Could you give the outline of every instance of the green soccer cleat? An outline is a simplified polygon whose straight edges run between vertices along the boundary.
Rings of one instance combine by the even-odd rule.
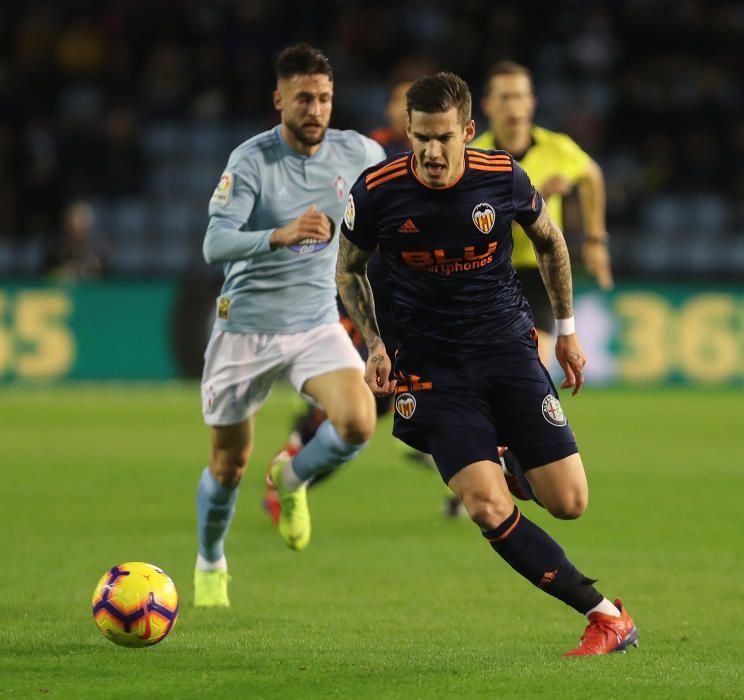
[[[275,488],[281,505],[281,512],[279,517],[278,526],[279,531],[286,544],[291,548],[299,551],[305,548],[309,543],[311,534],[311,521],[307,502],[306,485],[294,490],[290,490],[283,486],[281,476],[282,469],[288,460],[284,460],[274,465],[267,476]]]
[[[203,571],[197,568],[194,573],[194,603],[195,607],[230,607],[228,595],[228,584],[230,577],[226,570]]]

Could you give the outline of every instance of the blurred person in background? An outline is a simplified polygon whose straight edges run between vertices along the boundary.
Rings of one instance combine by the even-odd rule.
[[[206,350],[202,387],[202,409],[205,422],[211,427],[211,452],[197,489],[198,552],[194,578],[194,603],[201,607],[229,606],[227,565],[223,543],[234,512],[240,483],[253,446],[255,417],[276,379],[285,377],[300,395],[321,405],[327,416],[301,451],[273,465],[269,477],[281,503],[280,534],[289,547],[298,551],[307,547],[312,532],[305,488],[314,475],[353,460],[371,436],[376,422],[373,396],[363,380],[364,364],[338,318],[334,272],[338,246],[337,232],[349,187],[363,169],[385,158],[380,145],[354,131],[329,130],[334,86],[331,64],[319,50],[305,43],[286,48],[277,58],[274,106],[282,117],[279,125],[246,141],[233,151],[210,201],[210,219],[203,246],[206,262],[224,264],[225,281],[216,305],[216,321]]]
[[[414,79],[402,79],[394,82],[390,90],[385,112],[386,125],[372,131],[369,136],[382,145],[387,157],[410,150],[411,145],[407,134],[408,120],[406,108],[406,93],[413,83]]]
[[[92,240],[95,224],[95,216],[93,208],[88,202],[80,200],[70,204],[63,212],[61,235],[47,255],[43,265],[43,274],[60,281],[71,282],[96,279],[103,275],[104,267],[101,254],[95,247]]]
[[[511,61],[501,61],[489,70],[481,106],[489,121],[489,129],[473,140],[470,146],[484,150],[497,149],[508,151],[528,174],[543,197],[556,224],[561,228],[563,219],[563,197],[577,186],[585,234],[583,249],[584,264],[602,289],[610,289],[613,285],[605,217],[605,188],[603,174],[598,164],[567,135],[548,130],[534,124],[533,118],[537,102],[534,92],[531,72],[526,67]],[[554,325],[549,299],[539,272],[534,247],[521,226],[515,223],[513,227],[514,247],[512,259],[525,295],[531,307],[539,337],[539,353],[544,365],[549,366],[553,341]]]

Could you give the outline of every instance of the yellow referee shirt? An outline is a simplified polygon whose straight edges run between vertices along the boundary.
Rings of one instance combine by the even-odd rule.
[[[568,135],[551,131],[534,125],[531,132],[533,143],[518,163],[526,171],[535,187],[540,191],[550,178],[561,175],[572,184],[576,184],[586,174],[590,158]],[[519,225],[514,223],[512,229],[514,244],[512,259],[514,267],[537,267],[537,261],[532,243]],[[556,224],[562,228],[563,198],[558,194],[552,194],[546,201],[551,215]],[[471,147],[487,150],[497,148],[493,134],[489,131],[482,134],[467,145]]]

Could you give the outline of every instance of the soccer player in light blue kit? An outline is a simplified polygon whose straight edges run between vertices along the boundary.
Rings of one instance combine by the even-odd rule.
[[[328,416],[313,439],[293,458],[276,464],[268,475],[278,491],[282,508],[279,530],[288,546],[299,551],[308,545],[311,531],[305,486],[312,476],[351,460],[371,437],[376,419],[374,399],[364,380],[364,365],[339,320],[336,302],[335,271],[339,229],[349,189],[361,171],[385,158],[381,146],[356,132],[328,129],[332,109],[333,79],[329,60],[318,50],[304,43],[283,50],[276,63],[277,87],[272,98],[282,121],[276,128],[253,137],[233,151],[210,202],[210,220],[203,246],[206,262],[224,264],[225,279],[216,307],[216,320],[206,352],[202,386],[202,405],[205,422],[211,427],[212,443],[208,468],[204,468],[197,492],[199,548],[195,573],[195,606],[229,606],[227,566],[223,544],[236,504],[238,487],[253,446],[255,416],[276,378],[286,378],[298,392],[321,405]]]

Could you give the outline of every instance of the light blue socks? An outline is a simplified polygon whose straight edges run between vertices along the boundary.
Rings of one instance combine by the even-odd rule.
[[[224,555],[224,539],[230,525],[235,509],[238,492],[237,486],[232,488],[224,487],[217,482],[206,467],[203,472],[197,488],[197,515],[199,546],[199,553],[207,562],[218,562]]]
[[[326,419],[319,427],[315,435],[300,451],[292,460],[292,468],[300,481],[308,481],[315,475],[337,467],[351,460],[359,453],[366,443],[355,445],[348,443],[341,438],[330,421]]]

